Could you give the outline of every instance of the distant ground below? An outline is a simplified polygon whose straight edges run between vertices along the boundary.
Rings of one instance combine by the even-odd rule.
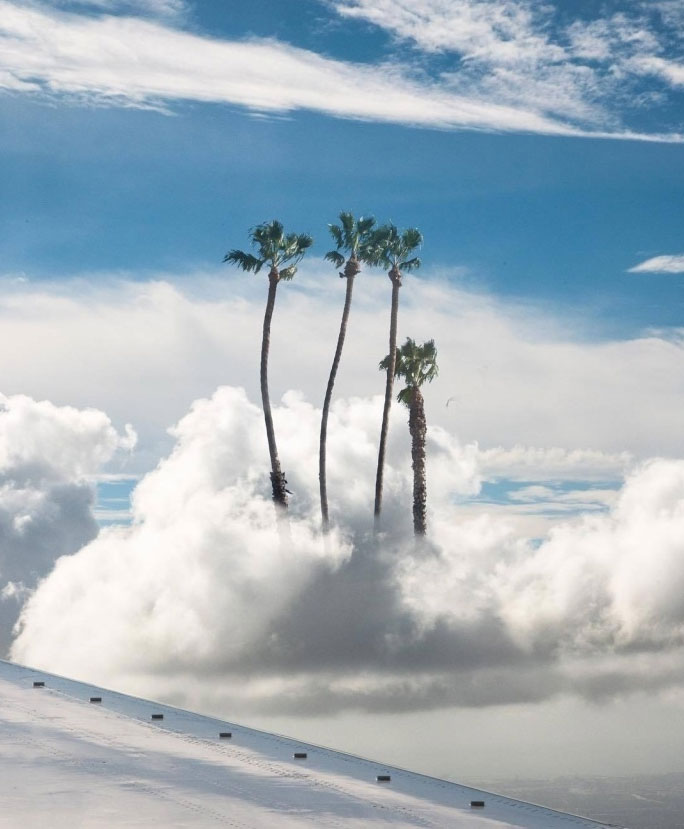
[[[538,779],[494,779],[490,781],[477,780],[477,785],[481,788],[560,810],[582,815],[597,820],[637,829],[684,829],[684,773],[659,775],[616,777],[561,777],[548,780]]]

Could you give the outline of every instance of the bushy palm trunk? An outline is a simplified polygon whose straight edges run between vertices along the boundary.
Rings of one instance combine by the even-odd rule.
[[[354,278],[360,271],[358,260],[354,257],[350,257],[345,266],[344,276],[347,281],[345,300],[336,348],[324,399],[321,422],[319,452],[319,477],[322,525],[323,532],[328,534],[330,526],[327,493],[327,476],[326,472],[327,448],[327,426],[332,394],[344,344],[352,299]]]
[[[397,352],[396,343],[398,312],[399,290],[401,286],[401,274],[395,266],[389,272],[389,276],[392,283],[392,293],[389,344],[389,356],[380,440],[376,476],[374,512],[374,527],[376,532],[379,530],[383,491],[383,480],[387,438],[389,422],[389,414],[391,409]]]
[[[426,506],[427,496],[426,473],[426,455],[425,446],[427,429],[424,406],[424,399],[419,388],[415,387],[411,389],[409,407],[409,427],[412,443],[413,493],[413,515],[414,533],[416,537],[426,536]]]
[[[268,360],[270,344],[270,333],[271,323],[275,302],[277,286],[280,278],[277,268],[271,268],[269,275],[269,288],[263,326],[260,371],[260,379],[262,400],[271,466],[272,497],[279,515],[283,515],[287,512],[288,503],[285,477],[281,469],[277,448],[271,410],[268,383]]]

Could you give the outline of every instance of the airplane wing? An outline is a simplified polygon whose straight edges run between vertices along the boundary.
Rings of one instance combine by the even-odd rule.
[[[350,829],[398,829],[406,827],[466,829],[598,829],[607,825],[328,749],[97,687],[0,660],[0,827],[48,826],[52,829],[134,827],[236,827],[242,829],[301,829],[343,827]]]

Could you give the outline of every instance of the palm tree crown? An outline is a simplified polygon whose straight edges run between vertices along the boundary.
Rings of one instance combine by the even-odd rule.
[[[345,257],[342,252],[346,253],[349,260],[355,260],[372,265],[379,264],[381,251],[377,243],[374,217],[360,217],[357,221],[351,212],[341,212],[339,216],[340,224],[328,224],[329,230],[336,245],[336,250],[332,250],[325,254],[325,259],[333,263],[337,268],[341,268],[345,263]]]
[[[256,249],[258,256],[235,249],[228,252],[223,259],[224,262],[237,265],[244,271],[258,273],[266,263],[273,270],[277,271],[279,280],[291,280],[296,273],[297,265],[313,242],[312,236],[305,234],[285,233],[282,222],[274,220],[256,226],[250,230],[251,245]]]
[[[377,246],[379,263],[383,264],[390,269],[390,279],[393,271],[400,279],[402,270],[408,272],[418,269],[421,265],[421,260],[412,254],[422,245],[423,237],[419,230],[415,228],[410,228],[401,232],[391,223],[380,228],[375,235],[375,245]]]
[[[425,382],[431,382],[438,375],[437,352],[433,339],[419,345],[411,338],[407,338],[406,342],[397,351],[395,370],[395,376],[404,378],[407,386],[398,393],[397,400],[408,407],[410,406],[413,389],[420,388]],[[389,355],[383,359],[379,365],[380,370],[386,371],[389,366]]]

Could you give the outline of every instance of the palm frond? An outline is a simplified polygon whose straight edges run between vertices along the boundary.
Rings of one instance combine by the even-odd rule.
[[[236,264],[246,270],[258,272],[264,264],[268,263],[272,267],[280,270],[281,278],[291,279],[297,269],[280,269],[280,266],[289,262],[294,266],[300,261],[306,251],[313,243],[312,237],[307,234],[299,234],[291,233],[286,235],[282,223],[275,219],[269,222],[262,223],[250,229],[249,234],[253,247],[257,250],[258,256],[235,250],[230,251],[224,258],[224,262]]]
[[[366,218],[362,217],[356,222],[356,226],[354,243],[354,255],[361,261],[370,265],[376,265],[379,261],[379,249],[375,241],[373,230],[375,223],[375,218],[371,216]]]
[[[370,216],[371,217],[361,217],[357,223],[358,231],[360,235],[366,235],[372,230],[375,225],[376,221],[374,217]]]
[[[224,256],[223,262],[236,265],[244,271],[258,273],[264,263],[263,261],[253,255],[237,249],[233,249]]]
[[[284,234],[284,230],[282,222],[274,219],[270,223],[266,223],[262,226],[268,239],[274,243],[279,243]]]
[[[411,402],[412,386],[407,386],[400,390],[397,395],[397,400],[401,403],[407,407],[410,407]]]
[[[379,266],[387,263],[385,256],[386,251],[383,238],[378,236],[372,229],[365,235],[361,244],[357,255],[360,260],[371,266]]]
[[[350,257],[354,257],[370,264],[373,257],[369,253],[371,232],[376,220],[372,217],[356,219],[350,211],[344,211],[339,214],[340,225],[330,224],[328,227],[337,247],[338,251],[343,251]]]
[[[421,265],[421,261],[419,257],[415,257],[404,261],[400,263],[400,269],[409,272],[418,269]]]
[[[283,234],[283,226],[281,222],[275,219],[270,222],[265,222],[251,229],[250,234],[253,246],[257,248],[262,259],[271,263],[271,265],[277,266],[279,259],[278,252],[282,246]]]
[[[299,249],[302,253],[313,245],[313,237],[308,234],[299,234],[297,237],[297,241]]]
[[[328,224],[329,231],[338,249],[342,248],[344,245],[342,230],[338,225]]]
[[[345,257],[337,251],[330,251],[325,254],[324,259],[333,263],[336,268],[341,268],[345,263]]]
[[[353,214],[350,212],[342,212],[339,214],[345,247],[351,251],[354,247],[355,223],[356,224]]]
[[[379,244],[392,245],[399,237],[398,231],[395,225],[388,223],[377,228],[374,233],[374,237]]]
[[[431,382],[438,375],[437,354],[434,340],[430,340],[418,346],[413,339],[407,338],[406,342],[398,349],[395,367],[395,375],[404,378],[407,389],[420,388],[425,382]]]
[[[377,229],[372,235],[374,256],[376,260],[373,264],[381,264],[387,266],[409,271],[420,267],[420,259],[410,256],[422,243],[422,234],[415,227],[400,232],[394,224],[390,223]]]
[[[289,262],[295,265],[302,259],[306,251],[313,243],[313,238],[306,234],[296,234],[292,233],[284,237],[280,250],[279,262],[284,263]]]
[[[398,233],[396,227],[390,223],[376,228],[369,236],[369,254],[373,259],[372,264],[390,267],[394,264],[393,251],[398,237]]]
[[[280,244],[280,248],[282,255],[282,261],[286,261],[298,254],[298,239],[297,234],[291,233],[282,237]]]
[[[292,279],[296,273],[297,269],[296,265],[290,265],[289,267],[283,268],[279,270],[280,278],[281,280],[288,281]]]
[[[423,241],[423,237],[420,231],[415,228],[410,228],[405,230],[401,237],[402,243],[408,251],[413,250],[421,246]]]

